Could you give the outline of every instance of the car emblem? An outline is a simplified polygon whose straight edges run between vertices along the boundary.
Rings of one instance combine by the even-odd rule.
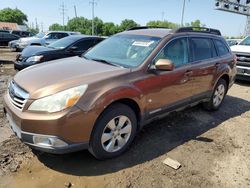
[[[238,57],[237,59],[240,61],[245,61],[246,59],[246,57]]]

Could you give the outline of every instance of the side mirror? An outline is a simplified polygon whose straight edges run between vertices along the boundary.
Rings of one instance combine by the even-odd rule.
[[[77,51],[78,47],[74,46],[70,47],[68,50],[69,52],[73,52]]]
[[[174,65],[171,60],[167,59],[159,59],[155,64],[155,69],[157,70],[166,71],[170,71],[174,70]]]

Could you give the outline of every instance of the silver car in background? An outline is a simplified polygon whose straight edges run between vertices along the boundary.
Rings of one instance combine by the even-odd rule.
[[[61,31],[50,31],[52,32],[44,33],[39,33],[33,37],[31,37],[21,38],[17,41],[16,46],[17,51],[21,51],[26,47],[30,45],[32,45],[45,46],[50,44],[62,38],[72,35],[76,35],[80,34],[79,32]]]

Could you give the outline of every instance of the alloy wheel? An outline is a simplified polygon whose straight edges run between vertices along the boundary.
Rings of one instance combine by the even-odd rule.
[[[121,115],[122,116],[118,116],[109,121],[110,122],[106,125],[102,134],[101,141],[103,149],[108,152],[114,152],[118,151],[124,147],[128,141],[130,137],[132,130],[132,125],[130,120],[128,117]]]
[[[222,84],[220,84],[215,91],[213,98],[213,103],[215,107],[219,106],[223,100],[225,93],[225,86]]]

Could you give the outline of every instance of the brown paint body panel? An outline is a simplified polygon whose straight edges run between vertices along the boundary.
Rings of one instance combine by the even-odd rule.
[[[14,80],[18,85],[31,95],[23,110],[16,109],[10,102],[6,95],[4,98],[4,105],[7,111],[22,131],[39,134],[52,135],[57,136],[70,143],[88,142],[91,136],[92,131],[96,121],[103,111],[113,102],[123,99],[128,99],[135,102],[139,106],[140,112],[140,116],[144,117],[151,113],[184,100],[191,101],[194,96],[213,90],[216,83],[221,76],[226,75],[229,77],[229,87],[234,81],[236,70],[233,60],[233,55],[231,54],[226,57],[220,57],[197,64],[190,63],[185,66],[169,71],[159,71],[153,72],[148,70],[149,64],[162,47],[172,38],[182,36],[186,37],[187,33],[181,34],[163,34],[162,30],[155,34],[153,29],[146,33],[153,36],[162,37],[162,40],[152,53],[141,66],[131,69],[117,67],[77,57],[62,59],[34,66],[22,71],[15,76]],[[27,110],[30,104],[36,99],[56,93],[63,90],[84,84],[88,84],[88,88],[85,93],[80,99],[74,107],[55,113],[46,113],[30,112]],[[145,34],[145,31],[129,31],[128,34]]]

